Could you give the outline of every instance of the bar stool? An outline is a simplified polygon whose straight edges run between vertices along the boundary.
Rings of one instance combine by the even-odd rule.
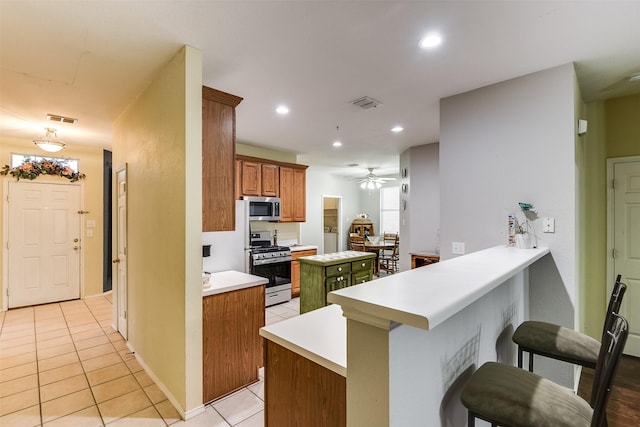
[[[603,328],[603,335],[600,341],[572,329],[550,323],[537,321],[524,321],[514,332],[512,339],[518,346],[518,367],[522,367],[523,352],[529,352],[529,371],[533,373],[533,355],[535,354],[591,368],[595,368],[602,341],[608,328],[608,323],[612,321],[611,313],[618,313],[626,290],[626,284],[620,282],[622,276],[618,275],[612,291]]]
[[[461,393],[461,401],[468,411],[468,427],[474,427],[476,418],[490,422],[492,426],[527,427],[599,427],[606,426],[606,407],[615,372],[628,335],[628,324],[625,318],[614,313],[612,322],[606,332],[608,338],[601,348],[595,373],[596,395],[592,399],[593,406],[569,390],[547,379],[519,368],[494,362],[485,363],[473,374]]]

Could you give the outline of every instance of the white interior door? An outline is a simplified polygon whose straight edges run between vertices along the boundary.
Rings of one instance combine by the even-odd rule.
[[[625,347],[625,353],[636,356],[640,356],[640,294],[640,161],[613,163],[614,186],[613,193],[613,236],[614,240],[613,255],[613,276],[621,273],[623,282],[628,285],[621,309],[621,314],[628,319],[630,335]],[[611,291],[611,285],[609,285],[609,294]]]
[[[20,181],[10,181],[8,187],[8,308],[75,299],[80,298],[80,186],[71,184],[39,183]]]
[[[126,340],[127,336],[127,193],[126,168],[116,171],[116,224],[115,237],[116,259],[113,260],[114,268],[114,272],[113,276],[116,282],[114,288],[116,291],[115,299],[116,307],[117,329]]]

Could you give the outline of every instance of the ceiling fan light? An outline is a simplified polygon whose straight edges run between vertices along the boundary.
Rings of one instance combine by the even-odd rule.
[[[360,184],[360,188],[362,189],[366,189],[367,185],[367,182],[363,182]]]
[[[367,189],[373,190],[375,187],[374,182],[370,181],[367,184]]]
[[[376,181],[375,184],[376,188],[379,189],[383,186],[382,185],[380,182]]]

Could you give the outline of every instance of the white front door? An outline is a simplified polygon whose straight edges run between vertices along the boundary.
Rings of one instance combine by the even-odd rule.
[[[40,183],[20,181],[9,181],[8,188],[8,308],[75,299],[80,298],[80,185],[70,184]]]
[[[625,353],[635,356],[640,356],[640,293],[640,161],[627,161],[621,160],[613,164],[614,187],[613,192],[613,237],[614,245],[612,253],[613,257],[613,276],[621,273],[623,282],[627,284],[627,289],[620,312],[628,320],[630,333],[625,348]],[[608,290],[610,295],[611,283]]]
[[[116,222],[115,239],[116,257],[113,261],[115,267],[114,275],[116,283],[114,287],[115,293],[117,328],[121,335],[126,339],[127,337],[127,193],[126,168],[116,171]]]

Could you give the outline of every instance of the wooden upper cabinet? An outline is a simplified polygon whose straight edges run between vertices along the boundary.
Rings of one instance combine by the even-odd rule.
[[[238,174],[242,183],[238,199],[243,195],[252,196],[281,197],[281,222],[306,222],[306,170],[308,166],[304,165],[276,161],[241,155],[236,155]]]
[[[261,164],[262,188],[262,196],[271,197],[278,197],[280,188],[279,187],[279,166],[272,164]]]
[[[202,187],[203,231],[231,231],[235,229],[235,179],[236,175],[235,166],[235,107],[241,102],[242,98],[223,92],[203,86],[202,91]]]

